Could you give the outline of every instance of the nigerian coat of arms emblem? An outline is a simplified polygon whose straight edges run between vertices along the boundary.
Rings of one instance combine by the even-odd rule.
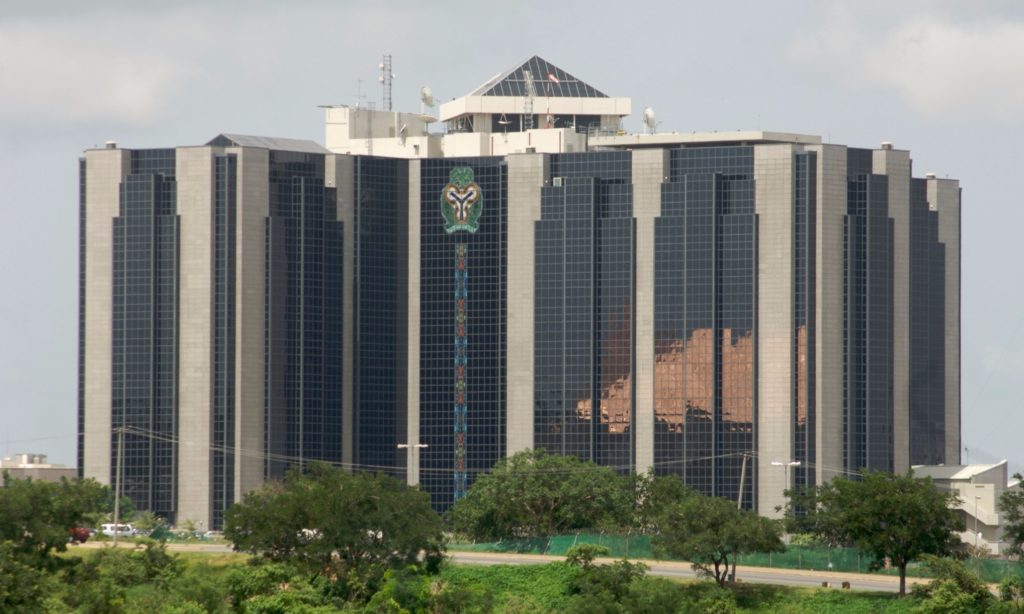
[[[462,231],[473,233],[477,231],[480,217],[482,212],[483,200],[480,187],[474,180],[474,174],[472,169],[468,167],[455,167],[450,172],[449,181],[443,189],[440,201],[442,213],[445,223],[445,229],[447,233]]]

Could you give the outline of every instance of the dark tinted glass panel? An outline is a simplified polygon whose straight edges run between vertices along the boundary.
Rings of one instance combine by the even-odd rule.
[[[662,214],[655,222],[655,362],[654,373],[655,435],[654,450],[656,473],[680,475],[688,485],[704,493],[736,499],[743,479],[743,507],[753,507],[755,477],[751,462],[742,478],[744,456],[755,453],[756,379],[754,324],[756,315],[757,219],[754,208],[753,149],[749,147],[703,147],[672,150],[670,160],[670,178],[662,187]]]
[[[506,242],[507,171],[502,158],[423,159],[421,169],[419,213],[421,229],[420,264],[420,441],[429,446],[420,452],[420,484],[429,493],[435,508],[446,509],[471,483],[476,474],[487,471],[505,454],[506,396],[505,392]],[[476,232],[453,229],[449,233],[442,211],[442,197],[456,167],[471,170],[478,200],[471,198],[468,183],[456,201],[480,210]]]
[[[942,464],[946,462],[945,453],[945,247],[939,240],[938,225],[938,212],[930,209],[927,200],[927,180],[912,179],[910,205],[910,298],[909,383],[910,464]]]
[[[407,451],[396,449],[397,444],[406,442],[406,315],[408,207],[408,161],[361,157],[356,159],[355,211],[356,227],[356,299],[357,307],[356,354],[357,412],[356,416],[357,462],[363,469],[390,472],[400,476],[407,460]]]
[[[631,157],[628,151],[555,155],[550,158],[551,185],[542,189],[542,219],[536,223],[535,262],[535,445],[554,453],[574,455],[625,471],[633,469],[635,386],[633,379],[633,275],[635,224],[632,214]]]
[[[336,191],[324,185],[324,155],[271,151],[269,163],[269,216],[266,220],[266,314],[265,441],[268,477],[279,477],[288,466],[312,460],[341,462],[343,287],[342,223],[337,220]]]
[[[119,214],[113,222],[112,404],[112,428],[125,428],[123,449],[122,492],[132,499],[137,509],[153,511],[173,521],[175,509],[177,410],[177,309],[178,217],[176,213],[175,153],[173,149],[131,151],[129,173],[120,186]],[[117,449],[116,439],[111,451],[111,484],[116,481]]]
[[[863,469],[891,471],[893,466],[892,291],[893,224],[888,215],[888,177],[862,173],[871,159],[859,150],[850,150],[847,203],[848,208],[845,220],[844,293],[844,450],[846,469],[854,471]]]

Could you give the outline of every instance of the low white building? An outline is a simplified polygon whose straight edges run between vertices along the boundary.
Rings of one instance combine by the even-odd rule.
[[[60,464],[49,464],[45,454],[27,453],[19,453],[0,459],[0,475],[7,472],[12,478],[21,479],[30,478],[34,480],[53,481],[59,481],[63,478],[71,479],[76,477],[77,471],[74,467],[70,467]]]
[[[1007,460],[993,464],[951,465],[921,465],[913,467],[914,474],[919,477],[931,477],[938,488],[955,493],[959,499],[956,507],[963,515],[965,522],[965,530],[959,534],[965,544],[989,549],[993,555],[1002,555],[1004,548],[1002,523],[998,509],[998,505],[1001,495],[1009,488]]]

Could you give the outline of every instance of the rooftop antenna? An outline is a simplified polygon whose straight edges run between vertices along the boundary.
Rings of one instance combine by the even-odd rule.
[[[535,90],[533,78],[531,71],[524,69],[523,74],[525,85],[524,113],[523,122],[524,130],[528,130],[533,128],[533,105],[535,94]]]
[[[647,129],[649,134],[654,134],[658,123],[656,120],[656,116],[653,108],[648,106],[643,110],[643,122]]]
[[[389,54],[385,54],[379,66],[381,73],[379,80],[383,88],[383,109],[387,111],[392,111],[392,82],[395,77],[392,71],[392,56]]]

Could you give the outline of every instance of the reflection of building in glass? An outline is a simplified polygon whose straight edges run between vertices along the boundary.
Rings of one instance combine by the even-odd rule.
[[[578,456],[618,469],[677,475],[694,488],[772,514],[785,487],[814,484],[862,467],[903,471],[913,463],[959,462],[959,186],[953,179],[912,178],[909,151],[824,144],[819,137],[773,132],[625,134],[620,121],[632,112],[630,98],[613,97],[535,56],[439,108],[444,131],[430,131],[430,116],[343,106],[326,109],[326,148],[306,141],[222,134],[203,147],[132,151],[112,147],[87,151],[81,165],[80,454],[83,473],[109,482],[115,469],[114,427],[126,426],[124,489],[140,507],[218,527],[230,502],[287,467],[316,459],[402,476],[422,486],[443,510],[500,458],[530,446]]]

